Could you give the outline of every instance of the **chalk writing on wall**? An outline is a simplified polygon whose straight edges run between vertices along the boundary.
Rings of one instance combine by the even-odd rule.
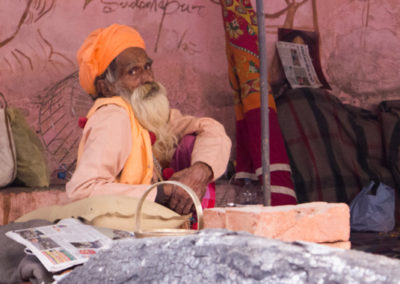
[[[43,142],[53,175],[52,183],[59,182],[54,179],[54,174],[61,167],[70,173],[75,167],[77,150],[82,131],[78,126],[78,117],[85,116],[93,102],[80,86],[76,67],[75,54],[71,51],[77,49],[77,43],[73,39],[70,44],[59,40],[61,34],[73,35],[88,32],[96,25],[109,23],[111,19],[119,20],[121,15],[124,23],[129,24],[131,15],[142,15],[149,18],[152,24],[151,31],[153,49],[160,55],[167,50],[177,49],[176,58],[183,54],[190,55],[208,54],[204,47],[207,42],[192,35],[198,30],[207,29],[203,24],[210,20],[209,9],[215,7],[219,10],[219,0],[143,0],[121,1],[93,0],[68,1],[46,0],[19,0],[9,2],[12,16],[0,33],[0,60],[3,64],[0,70],[0,76],[8,83],[9,89],[14,90],[10,94],[21,107],[30,111],[31,121]],[[184,89],[187,83],[185,77],[189,70],[192,78],[203,76],[212,76],[212,71],[200,73],[189,65],[180,68],[179,60],[170,59],[176,74],[182,74],[169,88]],[[82,10],[89,15],[98,15],[98,22],[86,25]],[[178,102],[189,102],[193,101],[181,95]],[[73,28],[79,25],[83,30],[66,28],[69,22]],[[189,25],[183,25],[178,20],[182,16]],[[22,79],[28,84],[22,87],[17,78]],[[32,93],[28,97],[23,95],[26,88]],[[76,18],[67,18],[72,12],[76,13]],[[161,44],[169,45],[165,50],[161,50]],[[199,92],[205,87],[199,83]],[[57,24],[53,25],[53,18],[57,18]],[[192,24],[192,18],[195,23],[200,22],[199,26]],[[0,8],[0,17],[5,10]],[[202,98],[194,96],[197,102]],[[212,15],[220,16],[213,10]],[[163,80],[168,81],[168,75]],[[56,34],[59,26],[60,33]],[[206,69],[205,63],[201,68]],[[198,103],[194,104],[198,109]]]
[[[276,19],[285,14],[285,18],[283,23],[278,25],[281,27],[290,29],[294,29],[294,24],[295,16],[299,8],[305,4],[310,2],[310,0],[299,0],[301,1],[293,0],[281,0],[285,2],[286,7],[278,10],[271,13],[264,13],[265,19]],[[318,30],[318,26],[316,10],[316,0],[311,0],[313,20],[313,29]],[[269,25],[270,28],[273,28],[275,34],[276,32],[277,25]]]
[[[26,69],[31,71],[35,70],[35,62],[39,63],[32,58],[37,58],[37,54],[44,54],[45,56],[46,63],[50,65],[58,71],[58,64],[62,69],[63,64],[67,64],[74,68],[75,64],[66,55],[56,50],[53,45],[49,40],[45,38],[41,30],[37,29],[35,32],[36,36],[36,43],[35,47],[29,46],[20,45],[14,48],[11,48],[8,53],[7,51],[4,55],[2,59],[6,64],[10,72],[22,72],[26,70]],[[43,65],[43,61],[39,62]]]
[[[147,10],[150,12],[157,12],[160,10],[167,15],[172,15],[178,13],[184,13],[195,14],[200,15],[205,7],[204,5],[199,5],[188,3],[183,0],[142,0],[120,1],[112,1],[100,0],[101,4],[103,4],[103,12],[106,13],[116,12],[120,9],[127,9]]]
[[[67,174],[66,179],[68,179],[75,166],[77,149],[82,132],[78,125],[78,118],[85,116],[92,103],[90,97],[79,87],[78,72],[74,72],[49,88],[45,89],[38,95],[37,102],[39,109],[38,123],[39,127],[38,133],[41,137],[45,148],[50,158],[50,169],[57,169],[61,167],[65,170]]]
[[[112,13],[116,12],[120,10],[128,9],[136,11],[146,11],[152,13],[156,13],[161,11],[161,18],[158,27],[156,38],[156,42],[154,48],[154,52],[157,52],[160,39],[166,17],[169,16],[182,13],[197,16],[205,16],[205,5],[193,4],[183,0],[142,0],[120,1],[112,1],[100,0],[100,2],[103,6],[103,13]],[[184,47],[193,51],[193,43],[189,43]],[[211,1],[211,2],[220,5],[215,1]]]
[[[32,38],[36,39],[35,44],[26,44],[26,41],[22,40],[19,34],[23,25],[31,25],[35,24],[41,19],[42,19],[55,8],[55,4],[56,0],[30,0],[25,2],[23,9],[18,10],[19,12],[15,18],[15,23],[8,23],[7,27],[4,32],[5,36],[4,38],[0,38],[0,49],[7,47],[3,54],[2,60],[8,68],[8,72],[19,72],[27,70],[33,71],[37,62],[32,58],[38,58],[38,54],[43,55],[44,53],[46,61],[57,70],[59,63],[74,66],[74,63],[64,54],[56,50],[51,42],[43,34],[40,28],[32,28]],[[16,13],[15,9],[11,7],[10,11]]]
[[[29,0],[24,4],[26,5],[22,11],[22,14],[14,18],[17,23],[13,30],[9,31],[8,35],[4,38],[0,40],[0,48],[4,46],[13,40],[19,32],[23,24],[28,24],[35,23],[48,13],[54,8],[55,2],[57,0]]]
[[[185,30],[181,35],[176,31],[173,32],[177,34],[178,40],[176,48],[181,51],[186,52],[190,55],[194,55],[202,52],[198,49],[197,48],[197,44],[192,41],[188,40],[186,40],[186,35],[188,31],[189,30]]]

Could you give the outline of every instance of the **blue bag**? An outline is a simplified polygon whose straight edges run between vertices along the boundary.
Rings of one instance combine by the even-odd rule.
[[[385,232],[393,230],[395,226],[395,193],[394,189],[380,182],[371,181],[370,184],[362,189],[350,204],[350,222],[351,230],[358,231],[366,231]]]

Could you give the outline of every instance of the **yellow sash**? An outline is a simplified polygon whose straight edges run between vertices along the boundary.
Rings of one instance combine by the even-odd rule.
[[[87,115],[88,120],[93,115],[96,110],[102,106],[109,104],[114,104],[123,107],[128,112],[131,124],[132,148],[129,156],[120,174],[116,179],[116,182],[128,184],[150,184],[153,173],[153,163],[151,142],[148,131],[142,127],[136,119],[130,104],[120,97],[116,96],[109,98],[101,98],[97,99]],[[84,147],[84,142],[81,140],[78,151],[78,163]]]

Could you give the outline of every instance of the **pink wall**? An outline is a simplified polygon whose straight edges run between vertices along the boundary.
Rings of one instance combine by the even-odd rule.
[[[77,144],[81,131],[77,126],[77,117],[84,116],[92,101],[81,91],[76,76],[77,67],[75,55],[83,40],[93,29],[117,22],[134,26],[141,32],[147,44],[148,53],[153,59],[156,78],[167,86],[172,105],[189,114],[211,116],[223,123],[233,140],[235,131],[232,93],[228,85],[224,35],[220,7],[217,0],[137,0],[123,1],[89,0],[59,1],[53,0],[9,0],[0,2],[0,17],[1,21],[0,38],[0,91],[5,94],[9,104],[23,108],[26,112],[32,125],[44,141],[52,171],[62,164],[70,165],[75,160]],[[319,31],[321,35],[321,60],[326,77],[333,88],[333,93],[345,102],[370,108],[383,99],[396,99],[400,87],[397,72],[400,68],[399,38],[398,34],[400,23],[400,2],[396,0],[366,0],[362,1],[346,0],[264,0],[265,12],[270,16],[266,19],[269,60],[272,56],[277,26]],[[145,7],[140,8],[134,3],[142,3]]]
[[[400,55],[398,51],[400,47],[400,2],[396,0],[365,0],[361,1],[347,0],[264,0],[264,10],[269,16],[266,20],[268,48],[270,60],[274,49],[273,45],[276,38],[276,28],[284,26],[290,28],[319,31],[321,39],[321,59],[324,73],[333,89],[333,94],[340,98],[343,102],[370,109],[374,108],[381,100],[400,99],[400,81],[397,76],[400,69]],[[256,0],[251,0],[254,8]],[[276,15],[284,10],[282,14]]]
[[[318,3],[318,11],[320,15],[320,30],[322,38],[322,56],[329,81],[333,84],[335,94],[344,101],[356,105],[370,108],[381,101],[400,98],[400,82],[398,73],[400,69],[400,32],[400,2],[396,0],[369,0],[361,1],[335,0],[323,5]]]
[[[2,24],[0,32],[0,91],[5,94],[9,104],[25,109],[31,123],[42,139],[46,147],[52,171],[62,164],[70,165],[74,161],[81,131],[77,126],[78,117],[85,115],[91,103],[90,98],[81,91],[77,78],[76,52],[87,35],[93,30],[116,22],[130,25],[138,29],[144,37],[149,55],[154,59],[155,78],[167,86],[172,105],[188,114],[214,117],[225,125],[230,136],[234,137],[234,121],[233,102],[226,72],[227,72],[221,12],[219,5],[210,0],[176,1],[169,0],[117,1],[91,0],[62,1],[50,0],[14,0],[0,2],[0,17]],[[140,8],[135,3],[147,6]]]

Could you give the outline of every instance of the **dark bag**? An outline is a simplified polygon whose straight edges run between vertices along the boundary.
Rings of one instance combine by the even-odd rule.
[[[350,222],[351,230],[358,231],[368,231],[385,232],[393,230],[395,226],[395,193],[394,189],[380,182],[371,181],[369,185],[363,188],[361,192],[353,200],[350,205]]]

